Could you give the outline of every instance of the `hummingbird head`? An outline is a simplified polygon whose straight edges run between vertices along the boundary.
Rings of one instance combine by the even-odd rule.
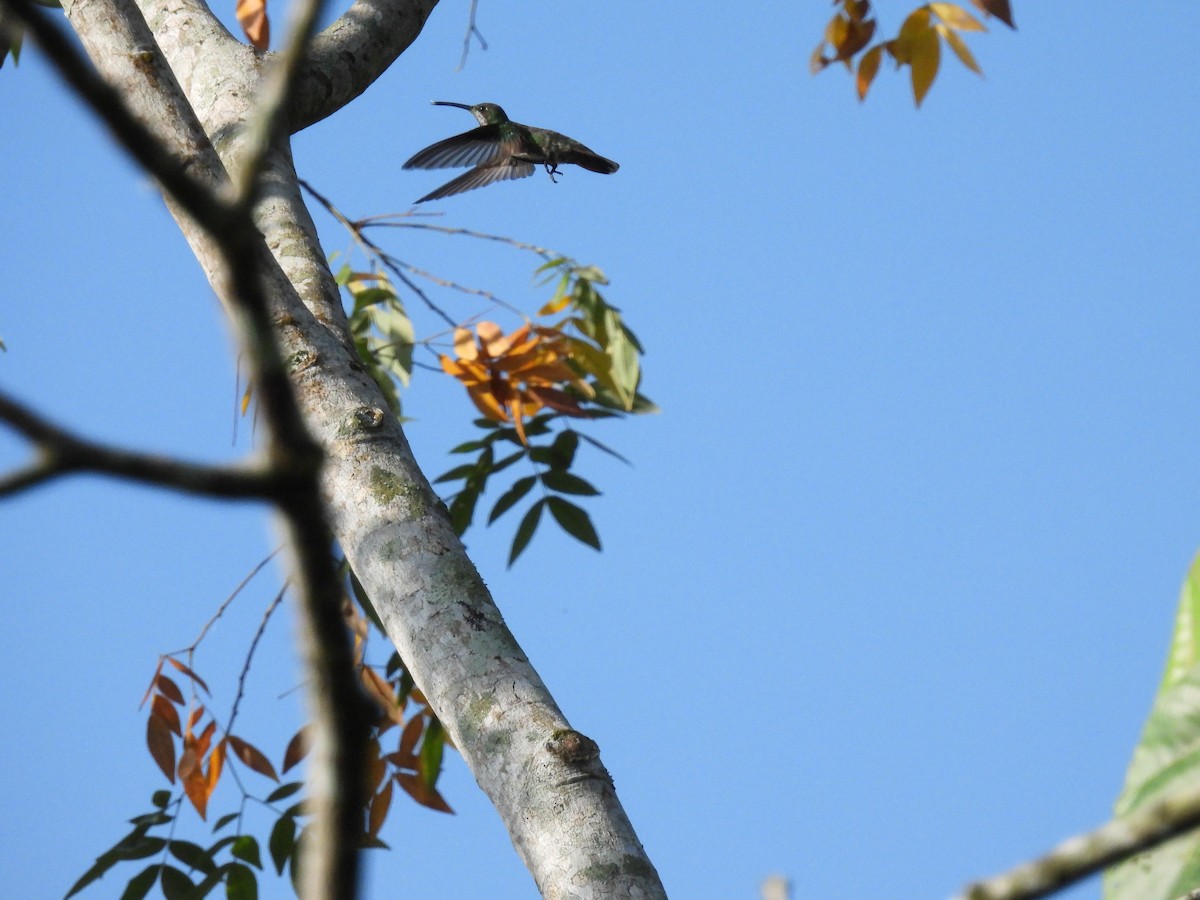
[[[470,111],[481,125],[500,124],[509,121],[506,113],[499,105],[492,103],[483,103],[472,106],[460,103],[448,101],[433,101],[434,105],[452,106]]]

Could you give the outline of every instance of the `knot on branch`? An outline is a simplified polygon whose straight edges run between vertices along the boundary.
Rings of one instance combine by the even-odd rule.
[[[560,729],[553,732],[551,738],[546,745],[547,750],[569,765],[581,765],[599,756],[599,746],[595,741],[585,735],[571,729]]]

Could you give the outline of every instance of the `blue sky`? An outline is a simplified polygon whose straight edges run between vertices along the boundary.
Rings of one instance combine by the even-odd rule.
[[[589,506],[605,545],[599,555],[545,528],[514,569],[504,567],[513,522],[470,532],[467,544],[514,631],[574,725],[599,741],[621,797],[673,897],[755,897],[761,877],[779,871],[795,879],[797,897],[947,897],[968,879],[998,871],[1107,818],[1160,675],[1179,586],[1200,539],[1198,356],[1200,133],[1193,47],[1200,12],[1180,8],[1167,23],[1114,6],[1016,3],[1019,31],[971,37],[986,80],[948,59],[923,108],[914,112],[905,79],[884,69],[864,106],[840,70],[810,77],[806,66],[829,6],[780,4],[748,14],[736,5],[525,4],[520,14],[483,2],[478,23],[490,45],[456,73],[468,4],[443,2],[416,43],[362,99],[294,141],[300,173],[353,216],[402,211],[451,174],[399,169],[415,150],[472,125],[465,112],[428,106],[430,99],[500,102],[515,119],[563,131],[622,164],[609,178],[570,168],[556,186],[541,174],[429,205],[444,224],[509,235],[600,265],[613,280],[607,291],[647,347],[645,389],[663,413],[592,430],[634,462],[632,469],[594,453],[579,465],[605,492]],[[8,625],[0,634],[1,804],[11,823],[0,879],[23,897],[59,897],[163,781],[143,748],[144,716],[135,709],[160,653],[188,644],[217,605],[275,543],[263,509],[193,500],[79,477],[0,504]],[[211,461],[236,458],[250,445],[245,423],[233,448],[234,362],[217,304],[152,189],[31,53],[0,73],[1,242],[7,251],[0,385],[91,436]],[[449,758],[443,784],[454,818],[398,803],[384,835],[395,850],[369,857],[369,896],[529,898],[534,887],[460,759]],[[533,259],[473,242],[397,232],[379,237],[400,258],[535,309],[546,296],[530,282]],[[277,759],[300,714],[291,620],[279,616],[254,661],[241,728]],[[404,401],[412,444],[432,476],[450,467],[447,448],[470,437],[471,405],[448,379],[422,372]],[[230,609],[197,662],[227,707],[245,646],[279,580],[271,569]],[[117,871],[85,896],[114,897],[134,867]],[[881,4],[882,28],[893,32],[909,5]],[[480,305],[449,293],[438,300],[464,318]],[[0,464],[22,459],[19,443],[0,435]],[[332,223],[321,224],[330,252],[348,245]],[[409,300],[421,334],[440,327]],[[1067,896],[1098,897],[1095,880]],[[287,896],[268,878],[262,896]]]

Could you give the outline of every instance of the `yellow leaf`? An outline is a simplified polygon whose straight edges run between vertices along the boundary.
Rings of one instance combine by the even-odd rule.
[[[957,33],[942,25],[937,25],[936,28],[938,32],[947,42],[961,62],[969,69],[982,76],[982,71],[965,43]]]
[[[936,31],[931,28],[927,28],[912,42],[910,62],[915,103],[919,107],[936,76],[940,62],[940,42]]]
[[[926,36],[932,34],[929,23],[931,14],[927,7],[921,7],[911,13],[905,20],[896,38],[890,44],[890,49],[897,62],[901,64],[910,64],[918,43]]]
[[[884,45],[880,44],[866,52],[860,60],[856,83],[857,92],[860,101],[864,100],[877,73],[882,57]]]
[[[543,316],[556,314],[569,305],[571,299],[570,295],[563,293],[553,298],[548,302],[538,311],[538,315]],[[821,48],[817,48],[819,53]]]
[[[264,51],[269,47],[269,22],[266,12],[266,0],[238,0],[236,8],[236,15],[248,40],[257,50]]]
[[[950,28],[965,31],[986,31],[985,26],[976,18],[960,6],[955,4],[939,2],[932,2],[927,5],[936,16]]]

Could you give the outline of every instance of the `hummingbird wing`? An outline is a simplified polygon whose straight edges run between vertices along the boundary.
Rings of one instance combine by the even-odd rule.
[[[507,147],[498,125],[482,125],[470,131],[435,143],[417,153],[402,166],[406,169],[423,169],[485,165],[506,154],[511,148]]]
[[[532,163],[514,160],[504,162],[480,166],[459,176],[415,202],[420,203],[445,197],[482,187],[496,182],[527,177],[534,173],[535,167]]]

